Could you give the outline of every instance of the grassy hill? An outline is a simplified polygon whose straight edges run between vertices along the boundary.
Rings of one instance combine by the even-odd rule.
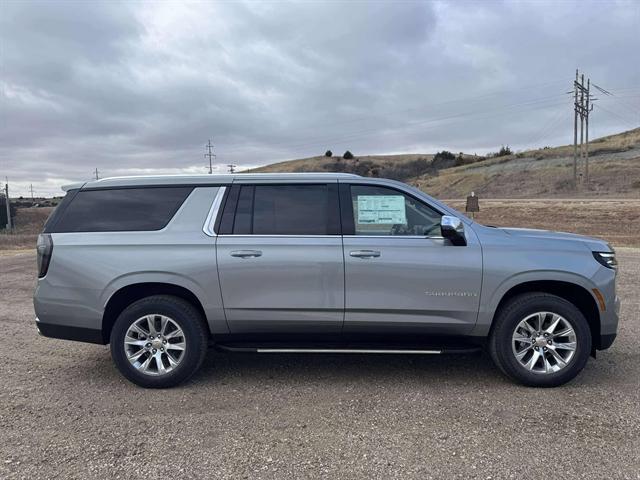
[[[452,158],[444,158],[431,154],[376,155],[360,156],[351,160],[322,156],[281,162],[251,170],[255,172],[304,172],[343,171],[368,176],[377,176],[397,179],[414,185],[435,196],[442,198],[462,198],[472,191],[485,198],[516,198],[565,197],[577,194],[573,184],[573,145],[566,145],[557,147],[532,150],[499,157],[485,157],[462,154],[457,154]],[[590,144],[590,186],[577,189],[580,196],[640,198],[640,128],[618,134],[593,140]]]

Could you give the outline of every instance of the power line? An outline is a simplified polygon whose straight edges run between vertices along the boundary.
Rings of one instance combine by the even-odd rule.
[[[617,103],[619,107],[623,108],[625,111],[629,113],[634,117],[638,116],[640,121],[640,108],[638,111],[622,99],[626,96],[621,96],[611,91],[594,84],[594,87],[604,94],[606,99],[611,100]]]
[[[600,104],[598,104],[597,107],[598,110],[601,110],[615,116],[616,117],[624,121],[626,126],[633,128],[636,128],[637,126],[633,121],[628,118],[624,117],[618,113],[612,111],[607,109]]]
[[[546,122],[544,125],[533,138],[534,140],[529,142],[529,146],[530,145],[534,147],[542,144],[543,140],[546,140],[552,133],[557,133],[556,128],[563,120],[563,118],[566,113],[566,104],[563,103],[557,111],[550,121]]]
[[[499,106],[493,109],[474,109],[466,112],[438,117],[406,122],[404,125],[386,129],[380,127],[351,132],[351,133],[342,137],[330,137],[318,138],[302,143],[296,143],[280,142],[264,145],[267,147],[277,147],[296,150],[331,143],[342,142],[374,135],[378,135],[385,132],[403,129],[410,127],[470,117],[484,118],[499,114],[504,111],[507,113],[511,110],[518,107],[527,107],[533,110],[540,108],[546,108],[561,105],[557,102],[548,103],[559,97],[566,97],[566,93],[537,98],[532,100]],[[226,154],[240,153],[242,150],[232,150],[225,152]]]

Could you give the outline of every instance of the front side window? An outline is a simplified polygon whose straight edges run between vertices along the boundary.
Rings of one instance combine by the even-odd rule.
[[[360,185],[351,185],[351,201],[353,208],[354,231],[355,235],[383,236],[434,236],[440,234],[440,226],[441,214],[427,205],[397,190],[385,187]]]
[[[305,184],[303,185],[243,185],[239,193],[233,226],[233,234],[274,235],[331,235],[338,234],[337,192],[334,187],[324,184]]]

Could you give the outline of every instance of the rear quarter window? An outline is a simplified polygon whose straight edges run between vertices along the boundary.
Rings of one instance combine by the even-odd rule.
[[[148,231],[159,230],[165,227],[191,192],[194,187],[148,187],[144,188],[130,188],[91,190],[80,190],[71,198],[57,217],[48,222],[45,232],[52,233],[76,232],[137,231]]]

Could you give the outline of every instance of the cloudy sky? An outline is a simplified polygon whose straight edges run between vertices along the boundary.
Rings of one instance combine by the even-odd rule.
[[[594,137],[640,126],[640,1],[419,2],[406,1],[194,2],[43,1],[37,2],[1,0],[0,11],[0,176],[8,176],[15,195],[26,195],[32,183],[37,195],[58,193],[60,184],[89,178],[96,166],[103,176],[151,173],[205,173],[204,144],[212,137],[220,171],[231,162],[245,168],[275,161],[349,150],[357,154],[435,151],[441,149],[482,153],[507,145],[517,148],[570,143],[572,136],[571,82],[577,66],[614,95],[601,99],[591,118]]]

